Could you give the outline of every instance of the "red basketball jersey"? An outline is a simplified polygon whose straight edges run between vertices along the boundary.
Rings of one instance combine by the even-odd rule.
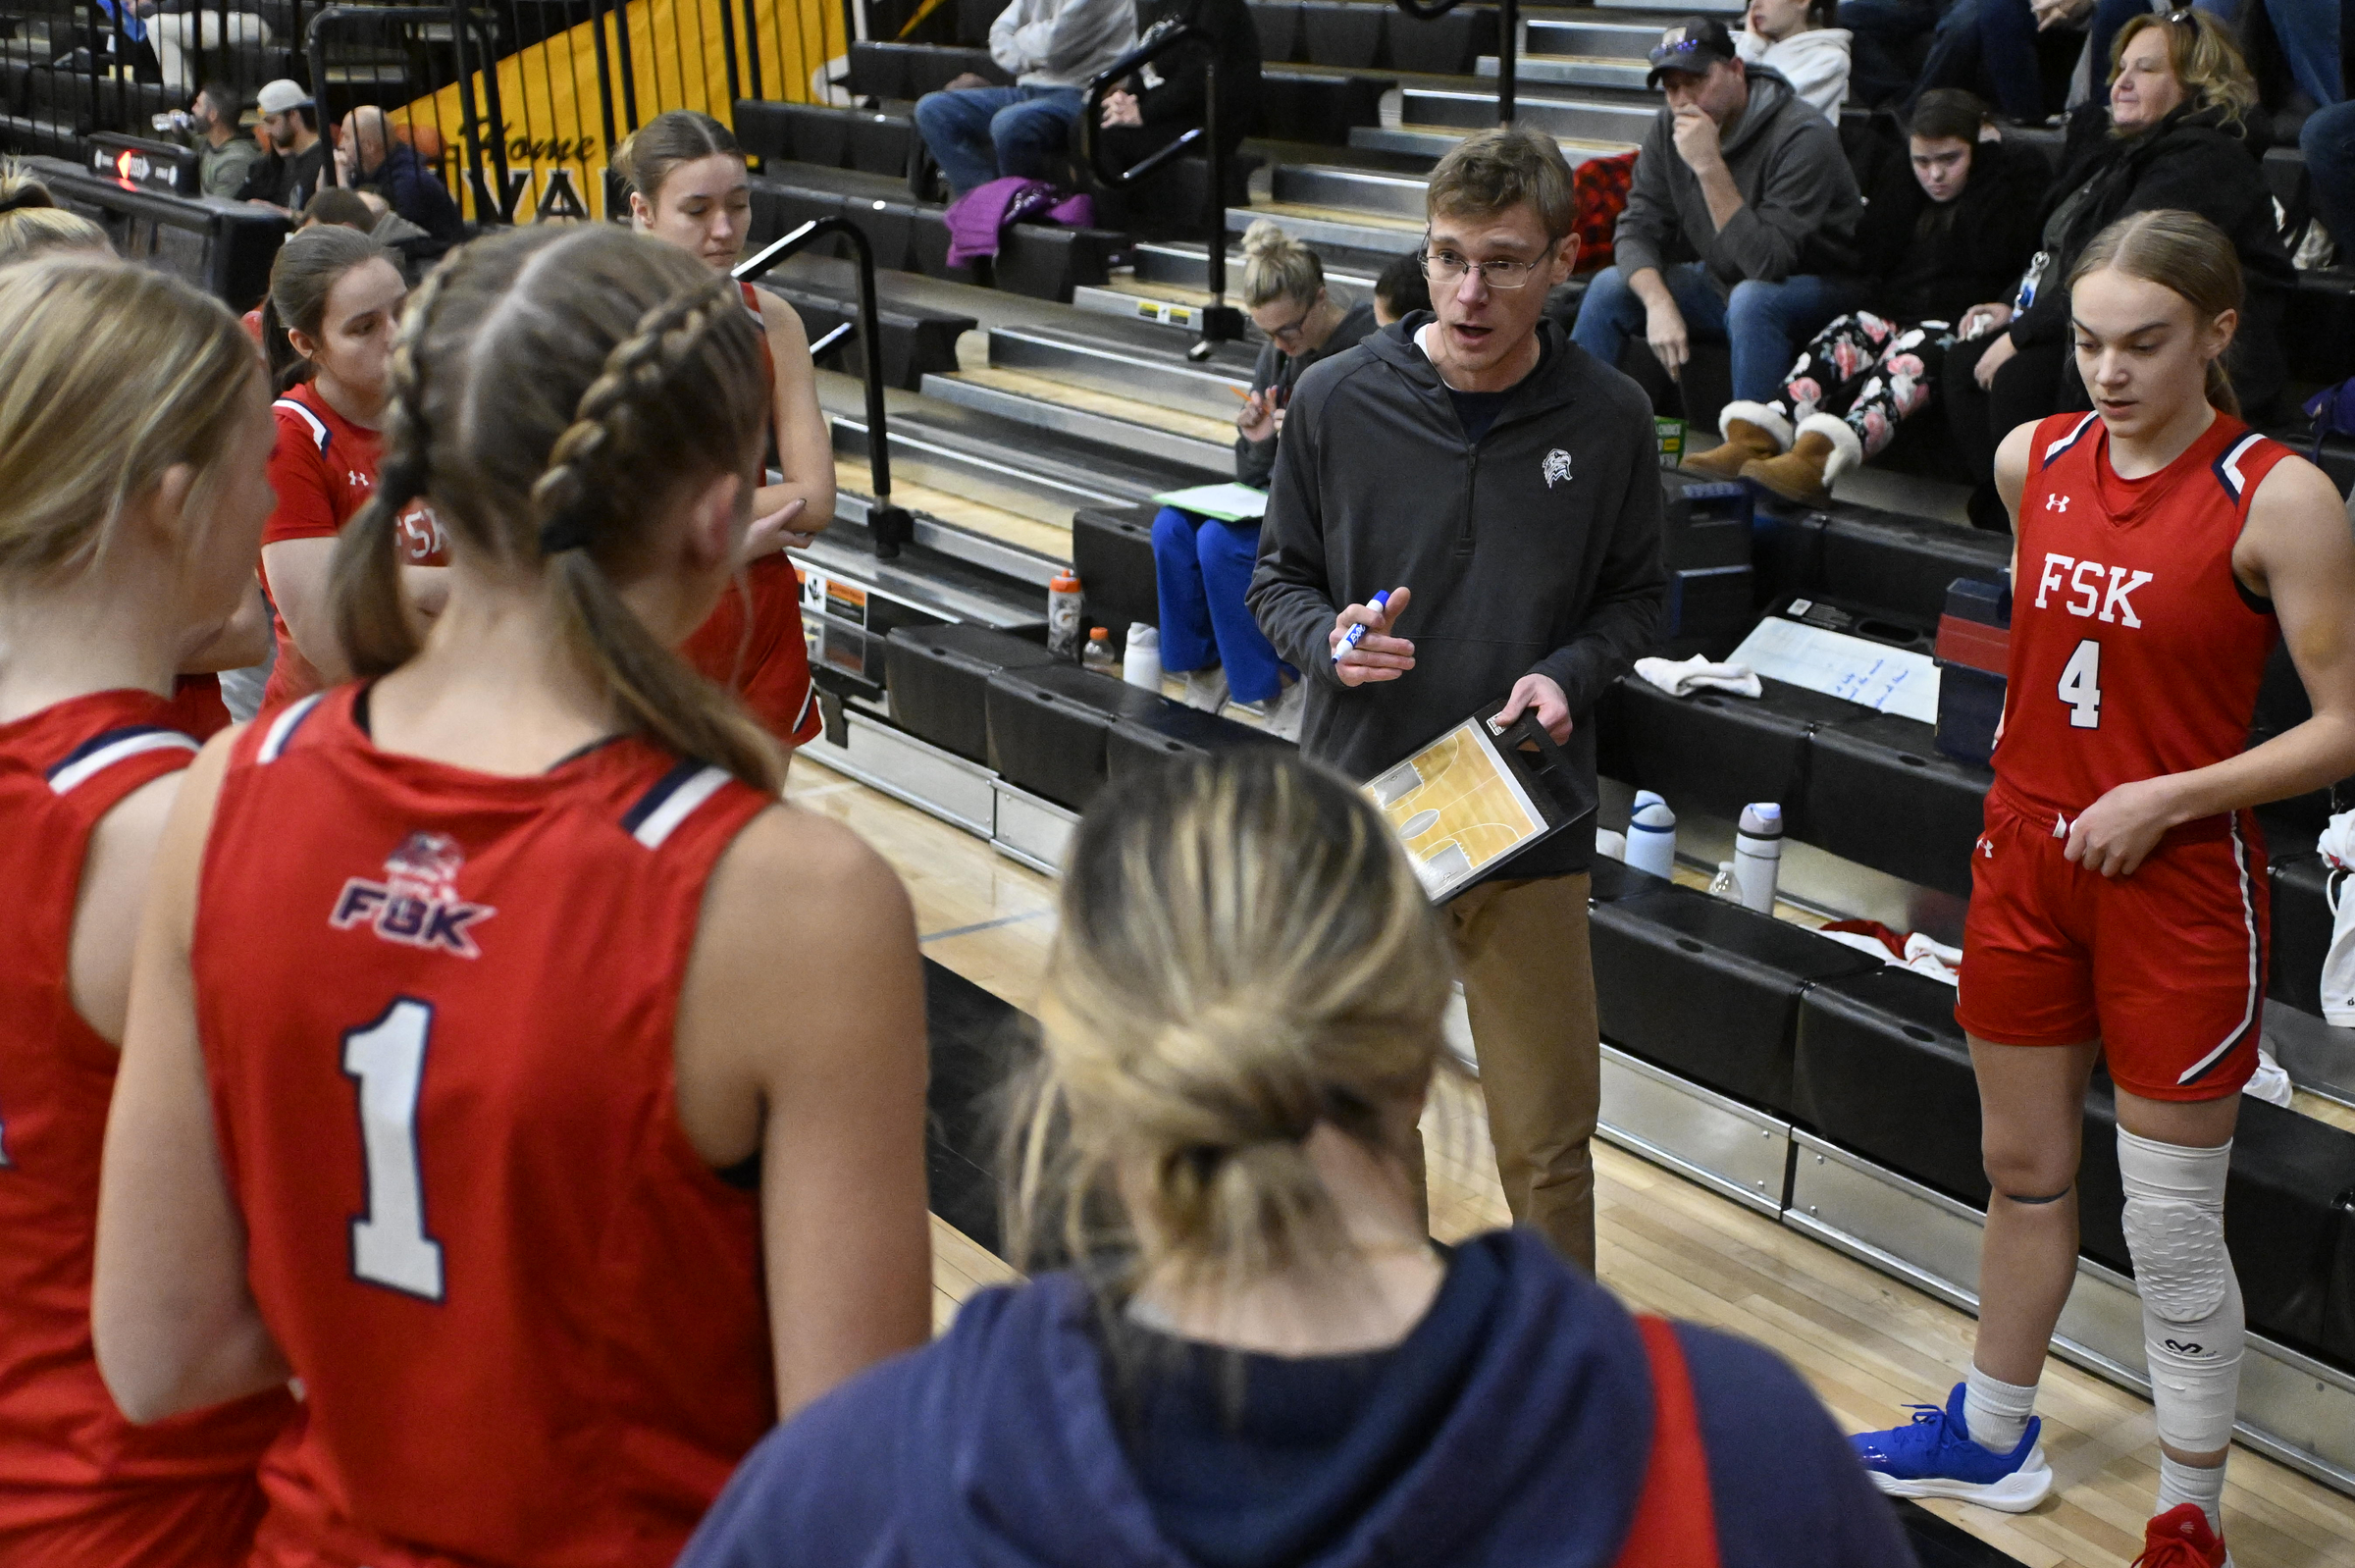
[[[2288,449],[2219,412],[2208,430],[2168,467],[2141,480],[2121,480],[2110,465],[2107,430],[2096,414],[2064,414],[2039,423],[2021,501],[2003,736],[1992,760],[1999,786],[2025,814],[2069,819],[2118,785],[2210,765],[2244,750],[2262,676],[2278,630],[2269,604],[2246,594],[2232,573],[2231,556],[2258,485]]]
[[[266,714],[235,749],[206,851],[192,964],[224,1170],[249,1233],[248,1276],[260,1311],[304,1387],[309,1421],[298,1444],[264,1480],[272,1501],[256,1551],[259,1564],[500,1564],[507,1568],[667,1566],[739,1459],[776,1418],[756,1194],[706,1168],[680,1129],[673,1085],[673,1023],[706,879],[719,855],[770,799],[712,768],[629,738],[592,748],[537,777],[492,776],[379,751],[366,735],[365,687],[344,687]]]
[[[374,491],[381,459],[382,434],[349,422],[306,382],[276,400],[271,409],[278,428],[268,472],[278,501],[263,530],[262,545],[308,538],[334,538],[360,511]],[[278,655],[265,691],[265,705],[274,705],[318,690],[319,675],[294,644],[271,593]],[[396,547],[404,563],[447,565],[446,541],[438,519],[422,502],[412,502],[395,524]]]
[[[790,746],[812,740],[821,729],[800,604],[800,578],[787,555],[779,550],[751,563],[740,588],[734,586],[679,652],[704,676],[735,690],[765,727]],[[750,283],[739,283],[745,306],[759,332],[765,382],[773,391],[775,370],[759,293]]]
[[[89,1319],[93,1243],[103,1138],[118,1055],[81,1018],[71,1000],[68,970],[73,923],[89,839],[98,822],[130,793],[189,763],[198,744],[175,723],[174,704],[144,691],[109,691],[67,701],[0,728],[0,842],[7,845],[9,896],[0,906],[0,1561],[94,1568],[169,1563],[225,1567],[241,1560],[241,1542],[213,1542],[208,1556],[151,1542],[143,1551],[125,1539],[122,1523],[143,1513],[164,1521],[226,1509],[230,1535],[251,1530],[255,1463],[295,1408],[283,1392],[139,1429],[123,1419],[102,1384],[94,1359]],[[92,1556],[92,1532],[112,1515],[122,1555]]]

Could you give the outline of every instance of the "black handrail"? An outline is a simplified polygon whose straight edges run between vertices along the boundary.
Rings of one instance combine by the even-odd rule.
[[[914,536],[914,519],[907,509],[892,505],[882,351],[877,320],[876,268],[871,240],[855,222],[840,216],[810,220],[738,264],[731,273],[738,282],[755,282],[822,236],[838,234],[850,239],[856,252],[859,294],[858,329],[863,347],[868,454],[873,499],[866,521],[877,559],[894,559]]]
[[[1496,0],[1498,31],[1498,79],[1499,125],[1511,125],[1515,113],[1518,38],[1518,0]],[[1440,0],[1428,4],[1421,0],[1395,0],[1398,10],[1420,20],[1433,20],[1454,9],[1460,0]]]
[[[1218,73],[1215,46],[1203,31],[1190,23],[1169,29],[1124,56],[1090,80],[1079,124],[1081,153],[1099,181],[1117,189],[1130,186],[1196,144],[1205,144],[1208,190],[1206,200],[1205,236],[1210,303],[1201,313],[1201,335],[1188,356],[1206,359],[1216,341],[1241,340],[1244,328],[1241,312],[1225,304],[1227,149],[1219,133]],[[1192,41],[1204,43],[1204,125],[1190,129],[1125,171],[1108,168],[1100,138],[1103,100],[1146,64],[1179,44]]]

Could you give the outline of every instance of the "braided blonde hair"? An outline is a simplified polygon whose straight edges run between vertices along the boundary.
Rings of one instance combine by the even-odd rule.
[[[604,225],[533,228],[469,243],[435,272],[409,302],[393,353],[392,416],[378,485],[368,504],[339,538],[332,578],[340,637],[358,674],[382,674],[415,655],[416,636],[401,604],[393,526],[412,500],[428,499],[459,553],[476,553],[508,569],[551,573],[559,587],[564,636],[583,665],[603,678],[624,724],[678,753],[714,763],[756,788],[774,790],[783,766],[774,744],[741,705],[659,644],[619,597],[614,580],[639,561],[648,528],[686,487],[725,472],[752,476],[768,407],[759,336],[733,283],[677,248]]]
[[[1038,1010],[1045,1048],[1026,1114],[1015,1121],[1015,1257],[1034,1261],[1057,1245],[1114,1292],[1162,1268],[1203,1282],[1235,1285],[1297,1262],[1328,1261],[1345,1249],[1335,1212],[1304,1143],[1320,1123],[1405,1164],[1414,1133],[1401,1115],[1426,1088],[1439,1058],[1453,967],[1444,934],[1395,836],[1366,795],[1339,775],[1272,748],[1184,758],[1103,795],[1080,825],[1065,867],[1059,925]]]

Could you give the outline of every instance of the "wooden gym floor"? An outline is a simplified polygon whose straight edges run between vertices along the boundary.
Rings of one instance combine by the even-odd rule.
[[[1632,1306],[1707,1324],[1762,1342],[1796,1364],[1840,1422],[1854,1431],[1897,1425],[1910,1401],[1941,1401],[1967,1362],[1970,1317],[1613,1146],[1596,1143],[1600,1279]],[[911,890],[926,956],[1018,1009],[1030,1009],[1055,926],[1055,882],[1008,861],[980,841],[806,758],[795,762],[785,794],[797,804],[848,822],[893,863]],[[2055,1358],[2042,1383],[2046,1448],[2062,1484],[2055,1496],[2029,1515],[2014,1516],[1943,1501],[1929,1508],[2029,1568],[2121,1568],[2135,1556],[2156,1488],[2157,1440],[2148,1404]],[[2226,1533],[2238,1568],[2344,1568],[2355,1559],[2355,1502],[2276,1463],[2236,1447],[2225,1501]],[[1425,1123],[1434,1234],[1445,1241],[1507,1224],[1477,1091],[1444,1078]],[[944,1326],[973,1289],[1015,1278],[1006,1263],[938,1218],[934,1220],[935,1325]]]

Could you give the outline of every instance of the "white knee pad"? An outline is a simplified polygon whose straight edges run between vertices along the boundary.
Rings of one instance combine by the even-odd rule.
[[[2238,1281],[2224,1242],[2223,1213],[2230,1145],[2199,1150],[2145,1140],[2120,1127],[2118,1148],[2124,1192],[2123,1227],[2140,1293],[2158,1431],[2164,1442],[2185,1453],[2204,1453],[2227,1447],[2232,1434],[2246,1323]]]

